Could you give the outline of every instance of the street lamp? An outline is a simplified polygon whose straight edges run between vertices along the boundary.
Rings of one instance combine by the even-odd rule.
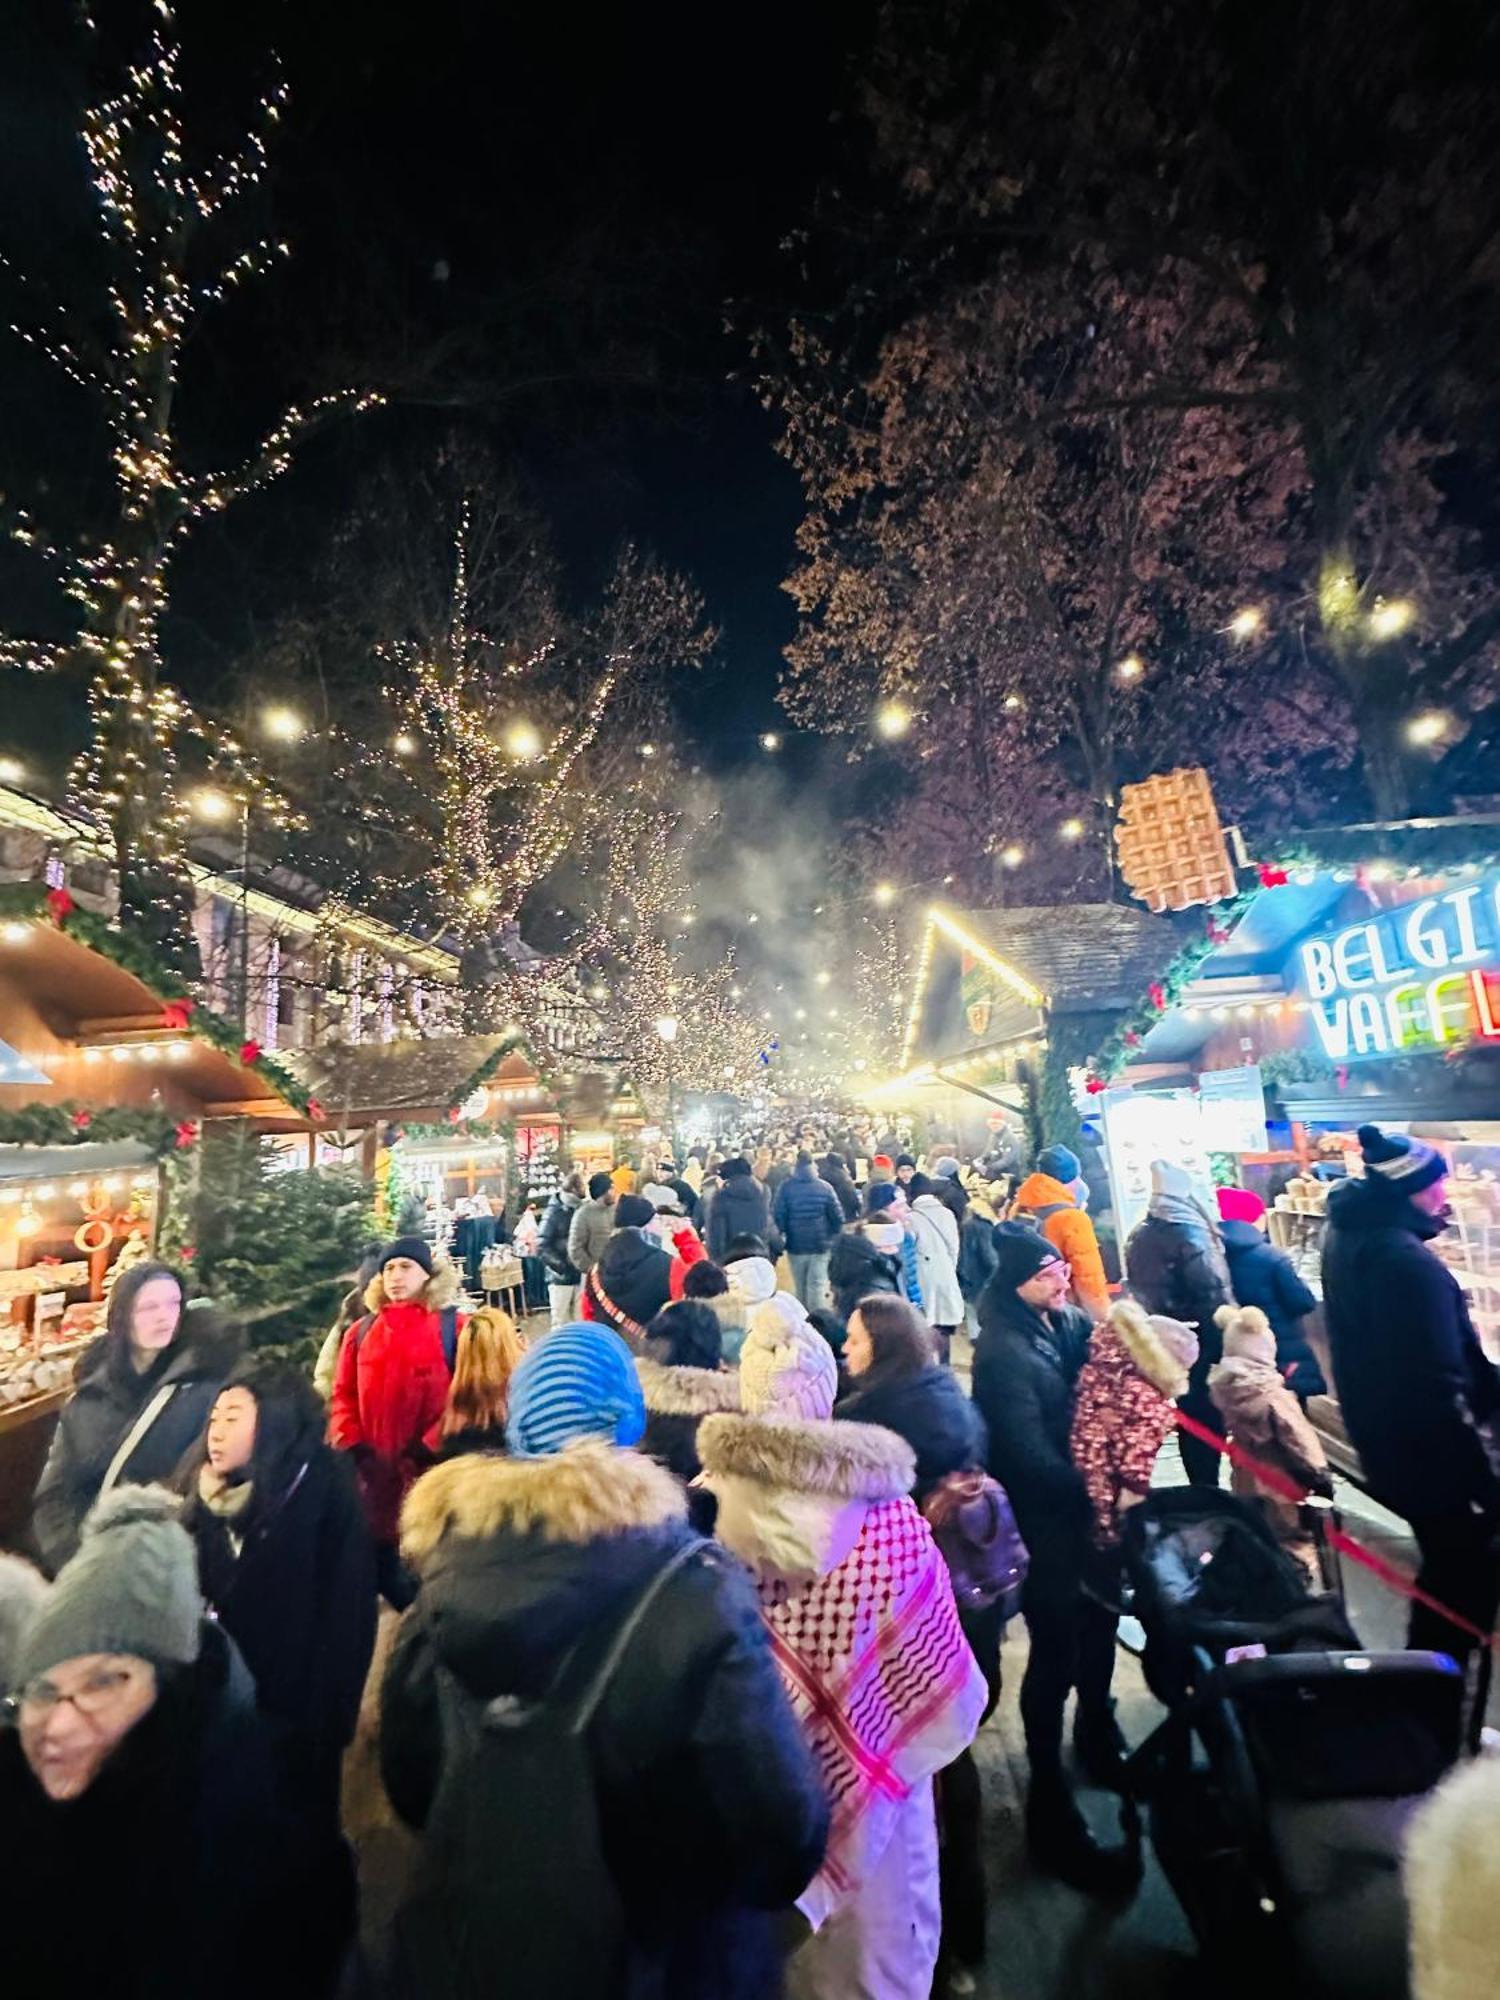
[[[677,1107],[674,1047],[679,1025],[677,1018],[669,1014],[656,1018],[655,1029],[664,1046],[666,1063],[669,1100],[669,1133],[674,1161],[677,1157]]]

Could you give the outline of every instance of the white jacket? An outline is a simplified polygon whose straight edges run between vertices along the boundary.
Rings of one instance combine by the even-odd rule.
[[[924,1312],[931,1326],[950,1327],[963,1324],[965,1311],[956,1268],[959,1246],[957,1222],[949,1208],[934,1195],[920,1195],[910,1210],[910,1223],[916,1246]]]

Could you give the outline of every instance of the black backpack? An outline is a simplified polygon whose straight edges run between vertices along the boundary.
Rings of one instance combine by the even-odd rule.
[[[708,1544],[696,1539],[683,1544],[654,1572],[603,1648],[585,1638],[564,1660],[545,1696],[532,1702],[504,1695],[485,1702],[466,1691],[442,1665],[435,1669],[443,1740],[442,1771],[408,1898],[394,1920],[392,1990],[402,2000],[483,2000],[501,1992],[523,2000],[609,2000],[627,1993],[631,1955],[624,1908],[605,1852],[588,1735],[590,1724],[646,1614],[675,1573],[693,1558],[713,1559]]]

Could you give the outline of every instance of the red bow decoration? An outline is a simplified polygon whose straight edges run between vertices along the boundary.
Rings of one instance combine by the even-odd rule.
[[[1105,1091],[1107,1087],[1105,1080],[1096,1076],[1090,1076],[1086,1079],[1085,1088],[1088,1094],[1097,1095]]]
[[[263,1052],[261,1044],[251,1037],[243,1042],[240,1048],[238,1059],[242,1066],[250,1067],[259,1061]]]
[[[162,1008],[162,1025],[166,1028],[176,1030],[186,1029],[195,1004],[189,997],[165,1002]]]
[[[1127,1029],[1124,1035],[1124,1041],[1128,1047],[1134,1048],[1140,1045],[1142,1038],[1139,1032],[1133,1029]]]
[[[1158,1012],[1164,1012],[1168,1004],[1166,990],[1160,981],[1152,983],[1148,989],[1148,998],[1152,1007]]]
[[[326,1112],[319,1099],[315,1097],[310,1097],[307,1102],[306,1111],[309,1118],[314,1122],[324,1122],[326,1118]]]
[[[72,894],[64,887],[58,886],[48,891],[45,900],[50,913],[55,923],[61,928],[64,921],[77,907]]]
[[[85,1109],[79,1109],[72,1114],[71,1123],[74,1130],[80,1132],[86,1131],[91,1125],[93,1121],[93,1114]]]
[[[1258,865],[1258,877],[1261,887],[1267,889],[1286,885],[1289,879],[1288,870],[1263,862]]]
[[[455,1124],[459,1122],[461,1115],[459,1107],[453,1107],[448,1110],[447,1115],[448,1122]]]
[[[179,1261],[189,1263],[196,1259],[196,1247],[189,1245],[181,1248],[178,1253]]]
[[[1228,928],[1214,919],[1210,919],[1206,932],[1207,938],[1211,945],[1219,946],[1228,942],[1231,934]]]
[[[196,1143],[199,1135],[199,1126],[196,1121],[186,1120],[178,1123],[175,1129],[175,1141],[177,1149],[184,1150]]]

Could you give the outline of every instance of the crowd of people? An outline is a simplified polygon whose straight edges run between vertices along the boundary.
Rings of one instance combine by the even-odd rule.
[[[450,1261],[420,1234],[384,1244],[360,1271],[313,1380],[278,1358],[246,1354],[173,1269],[144,1263],[122,1278],[60,1422],[34,1501],[36,1567],[0,1558],[0,1683],[19,1726],[0,1737],[0,1890],[45,1948],[8,1968],[8,1993],[468,1995],[623,1995],[899,2000],[973,1991],[987,1942],[980,1775],[970,1746],[999,1697],[1004,1621],[1020,1608],[1030,1642],[1019,1704],[1029,1759],[1026,1841],[1033,1864],[1090,1895],[1128,1893],[1141,1866],[1137,1840],[1099,1841],[1077,1800],[1077,1780],[1120,1792],[1126,1748],[1112,1702],[1124,1527],[1175,1428],[1188,1479],[1218,1485],[1224,1440],[1236,1448],[1235,1487],[1304,1561],[1298,1493],[1328,1494],[1332,1479],[1305,1404],[1326,1387],[1303,1326],[1312,1298],[1263,1235],[1255,1196],[1227,1188],[1212,1209],[1174,1162],[1155,1162],[1150,1210],[1123,1246],[1124,1295],[1110,1283],[1077,1153],[1052,1144],[1025,1170],[1015,1140],[978,1162],[880,1148],[805,1144],[566,1179],[537,1221],[551,1311],[531,1335],[494,1307],[465,1305]],[[1476,1735],[1500,1587],[1500,1482],[1488,1435],[1500,1398],[1453,1277],[1426,1246],[1442,1224],[1444,1159],[1421,1141],[1365,1129],[1362,1175],[1333,1193],[1325,1274],[1328,1327],[1345,1418],[1374,1494],[1411,1521],[1424,1563],[1411,1640],[1477,1664]],[[356,1870],[340,1824],[340,1775],[372,1664],[380,1597],[401,1620],[380,1687],[380,1765],[390,1804],[421,1838],[379,1951],[360,1953]],[[972,1392],[949,1365],[962,1332],[972,1339]]]

